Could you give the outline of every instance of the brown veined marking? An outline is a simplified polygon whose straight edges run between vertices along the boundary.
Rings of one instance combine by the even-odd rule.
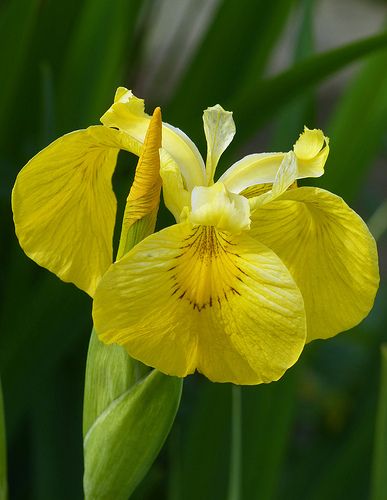
[[[243,282],[244,272],[238,264],[240,257],[235,251],[236,243],[233,243],[231,235],[212,226],[195,226],[190,235],[186,237],[183,244],[180,248],[181,252],[175,258],[177,263],[169,269],[172,281],[171,294],[181,300],[186,300],[199,312],[207,307],[217,306],[221,307],[222,301],[228,301],[229,294],[240,295],[237,282]]]
[[[259,184],[247,187],[247,188],[243,190],[240,194],[246,197],[247,198],[252,198],[263,194],[271,190],[273,184],[271,183],[265,183],[263,184]],[[298,187],[297,181],[294,181],[288,188],[288,190],[294,189]]]

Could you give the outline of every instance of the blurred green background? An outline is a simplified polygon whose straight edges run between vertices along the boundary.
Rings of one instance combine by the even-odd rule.
[[[387,407],[387,384],[380,390],[381,364],[380,347],[387,339],[386,274],[387,240],[384,232],[387,222],[387,34],[385,30],[386,2],[364,0],[179,0],[2,0],[0,7],[0,181],[1,237],[0,370],[3,388],[8,448],[8,470],[10,499],[65,500],[82,498],[82,400],[86,356],[91,327],[89,297],[37,266],[22,253],[14,234],[9,196],[18,170],[37,152],[60,134],[96,123],[112,102],[116,86],[125,85],[146,100],[148,113],[161,104],[164,120],[184,130],[206,155],[201,114],[207,106],[219,103],[233,112],[238,134],[221,161],[220,171],[246,153],[290,149],[304,126],[322,128],[331,139],[331,152],[324,177],[317,184],[340,195],[367,221],[378,240],[382,279],[375,306],[369,317],[358,327],[329,341],[317,341],[307,346],[299,363],[278,383],[242,389],[241,500],[297,499],[318,500],[387,498]],[[198,375],[187,378],[180,410],[172,431],[158,459],[132,498],[139,500],[234,500],[229,494],[231,447],[231,385],[211,384]],[[122,154],[113,182],[119,199],[127,192],[136,159]],[[159,226],[169,224],[172,218],[162,209]]]

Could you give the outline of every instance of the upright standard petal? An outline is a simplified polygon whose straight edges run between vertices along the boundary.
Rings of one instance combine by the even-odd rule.
[[[323,135],[322,131],[317,129],[311,130],[305,127],[305,129],[295,144],[292,152],[286,153],[266,153],[249,155],[232,165],[219,179],[232,192],[239,193],[251,186],[267,183],[273,183],[278,179],[279,171],[286,157],[290,153],[294,154],[294,158],[296,161],[294,165],[294,180],[307,177],[318,177],[323,175],[325,162],[329,153],[328,138]]]
[[[302,296],[285,266],[271,250],[244,234],[233,236],[209,226],[192,226],[186,222],[165,229],[145,239],[111,267],[101,281],[95,295],[93,313],[97,333],[103,342],[123,345],[131,356],[168,374],[183,376],[198,370],[214,381],[242,384],[256,384],[276,380],[298,359],[305,342],[305,316]]]
[[[180,222],[182,212],[185,207],[189,209],[191,204],[190,199],[190,194],[185,187],[180,169],[173,157],[164,149],[160,149],[160,173],[162,180],[163,187],[162,188],[163,196],[166,207],[168,208],[175,218],[176,222]]]
[[[270,189],[254,197],[249,198],[250,211],[252,212],[261,206],[266,204],[277,198],[288,189],[296,184],[297,174],[297,160],[294,152],[290,152],[285,154],[277,172],[276,177]]]
[[[345,204],[342,199],[322,189],[307,187],[288,190],[279,198],[252,213],[251,235],[272,249],[282,260],[290,271],[301,291],[304,299],[307,319],[307,335],[308,341],[318,338],[327,338],[356,325],[367,315],[373,304],[379,281],[378,260],[375,242],[363,220]]]
[[[284,157],[284,153],[259,153],[246,156],[231,166],[226,171],[218,180],[226,186],[228,190],[235,193],[239,193],[247,188],[258,184],[273,183],[279,168]]]
[[[232,116],[232,112],[225,111],[220,105],[216,105],[205,110],[203,116],[204,129],[207,143],[207,154],[206,169],[207,185],[211,185],[213,182],[215,170],[221,155],[231,142],[235,134],[235,124]]]
[[[74,284],[92,296],[100,278],[112,262],[112,241],[116,210],[116,201],[111,184],[111,179],[120,147],[140,154],[142,145],[122,132],[101,126],[97,126],[68,134],[58,139],[35,156],[19,173],[12,194],[12,204],[16,232],[21,246],[27,255],[40,265],[47,268],[63,280]]]
[[[189,191],[196,185],[205,185],[205,172],[203,160],[195,144],[189,139],[187,135],[180,130],[168,124],[163,123],[162,136],[162,147],[172,156],[179,166],[187,188]],[[144,100],[135,97],[131,91],[121,87],[117,89],[114,103],[109,109],[101,118],[101,122],[108,127],[115,127],[124,131],[139,141],[143,143],[149,123],[150,117],[144,110]]]

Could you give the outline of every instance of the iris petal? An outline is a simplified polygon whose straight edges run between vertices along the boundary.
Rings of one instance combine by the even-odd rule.
[[[304,298],[308,325],[307,334],[309,341],[318,338],[327,338],[356,325],[367,315],[373,304],[379,281],[378,260],[375,242],[361,218],[345,204],[342,199],[322,189],[306,187],[289,190],[277,199],[254,212],[250,234],[269,247],[280,257],[289,269],[301,291]]]
[[[203,114],[204,129],[207,143],[207,157],[206,166],[207,184],[211,185],[213,181],[215,170],[221,155],[226,149],[231,142],[235,134],[235,124],[232,116],[232,112],[225,111],[220,105],[216,105],[205,110]]]
[[[162,134],[162,147],[172,156],[179,166],[187,187],[190,191],[195,185],[205,185],[205,173],[204,164],[198,149],[185,133],[169,124],[163,123]],[[122,87],[117,89],[114,103],[108,111],[101,117],[101,121],[105,126],[117,128],[124,131],[142,143],[149,125],[150,117],[144,110],[144,101],[134,96],[132,92]]]
[[[181,172],[176,162],[170,154],[165,149],[160,149],[160,173],[163,183],[163,195],[165,204],[175,218],[176,222],[180,222],[180,217],[184,207],[190,208],[190,196],[184,185]]]
[[[224,184],[228,190],[235,193],[239,193],[249,187],[258,184],[273,183],[280,165],[284,157],[284,153],[260,153],[246,156],[231,166],[218,180]]]
[[[279,170],[284,161],[289,153],[262,153],[258,154],[249,155],[232,165],[219,179],[232,192],[239,193],[251,186],[266,183],[274,183],[278,176]],[[294,180],[307,177],[318,177],[323,175],[325,162],[329,153],[328,138],[323,135],[322,131],[317,129],[311,130],[305,127],[305,129],[295,144],[293,149],[294,157],[297,161],[294,170]]]
[[[305,316],[302,297],[290,274],[281,261],[271,250],[246,235],[233,236],[209,226],[192,226],[186,222],[165,229],[145,239],[111,267],[101,281],[95,296],[93,314],[97,332],[101,340],[107,343],[117,343],[125,346],[130,355],[168,374],[183,376],[198,370],[214,381],[242,384],[254,384],[276,380],[298,359],[305,341]]]
[[[16,232],[24,252],[40,265],[52,271],[64,281],[71,282],[92,296],[100,278],[112,262],[112,241],[116,210],[116,201],[111,184],[111,179],[119,149],[127,149],[137,154],[141,151],[141,144],[118,131],[101,126],[97,126],[68,134],[58,139],[34,157],[19,173],[13,191],[12,202]]]
[[[300,136],[294,146],[294,152],[298,159],[298,169],[300,173],[298,178],[315,177],[320,177],[324,172],[324,166],[329,153],[329,139],[325,137],[322,131],[318,129],[311,130],[305,127],[304,131]]]

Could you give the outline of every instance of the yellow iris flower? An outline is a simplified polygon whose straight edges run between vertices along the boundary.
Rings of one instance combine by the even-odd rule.
[[[176,224],[149,236],[111,266],[115,203],[111,179],[118,151],[123,148],[140,155],[150,118],[144,111],[144,103],[129,91],[119,87],[114,103],[101,119],[103,125],[65,135],[38,154],[20,173],[13,194],[16,231],[26,253],[66,281],[71,281],[94,297],[93,314],[96,331],[103,342],[123,345],[131,356],[168,374],[184,376],[197,370],[213,381],[255,384],[277,380],[296,362],[306,342],[319,338],[328,338],[359,323],[372,307],[379,281],[376,245],[364,222],[342,199],[322,189],[297,186],[297,179],[322,176],[329,149],[327,139],[320,130],[305,130],[289,153],[250,154],[233,165],[215,182],[214,173],[220,157],[233,138],[236,128],[231,114],[218,105],[207,109],[203,116],[207,148],[206,165],[193,143],[182,131],[163,123],[160,168],[165,204],[175,217]]]

